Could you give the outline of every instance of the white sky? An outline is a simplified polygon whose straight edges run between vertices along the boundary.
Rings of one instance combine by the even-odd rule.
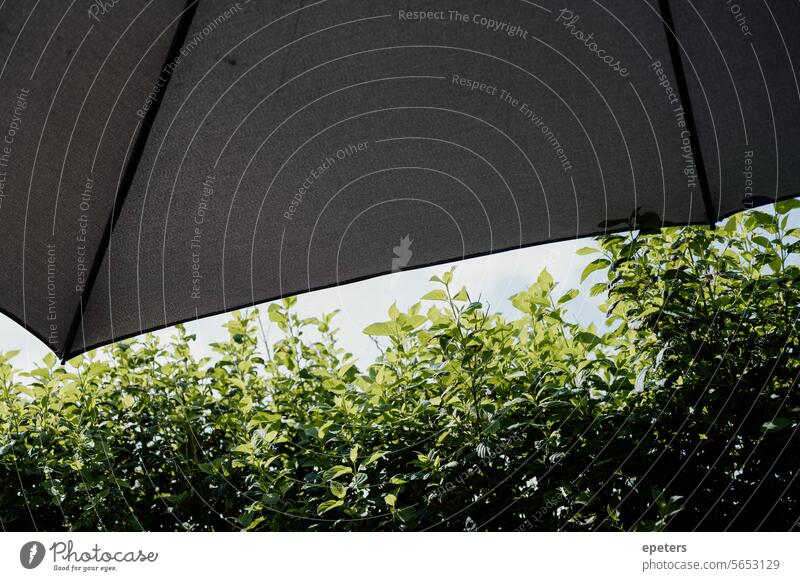
[[[493,310],[512,314],[516,312],[507,298],[529,286],[545,266],[559,284],[558,293],[577,286],[582,270],[597,255],[577,256],[574,250],[595,244],[590,238],[527,248],[450,264],[397,273],[339,287],[300,295],[295,309],[303,316],[317,315],[338,309],[342,312],[333,320],[338,325],[340,345],[365,362],[375,356],[376,349],[371,339],[361,332],[370,323],[387,320],[387,310],[394,301],[402,311],[417,302],[421,296],[437,286],[429,281],[431,276],[445,272],[452,266],[457,266],[454,276],[454,285],[467,287],[473,299],[479,297],[490,304]],[[13,360],[16,366],[26,369],[36,365],[48,351],[46,346],[14,322],[0,314],[0,351],[19,350],[20,354]],[[221,325],[230,317],[226,314],[207,318],[186,325],[189,330],[197,335],[195,350],[198,355],[211,355],[208,344],[226,338],[227,332]],[[597,308],[601,298],[589,299],[587,293],[582,293],[571,304],[571,314],[577,320],[599,324],[604,319]],[[266,309],[262,307],[262,317],[270,344],[280,336],[276,328],[270,324],[266,316]],[[582,287],[588,287],[606,274],[599,272],[593,274]],[[166,338],[173,334],[167,329],[156,333]]]

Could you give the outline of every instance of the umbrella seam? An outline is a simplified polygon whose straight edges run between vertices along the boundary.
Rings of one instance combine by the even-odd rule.
[[[160,97],[155,100],[146,112],[133,149],[125,167],[119,188],[115,195],[111,213],[87,277],[85,288],[79,298],[60,356],[61,362],[65,362],[74,342],[79,327],[82,323],[90,298],[104,258],[110,245],[114,227],[121,214],[122,209],[137,172],[138,165],[142,157],[151,132],[159,108],[164,99],[175,68],[171,64],[176,60],[185,41],[197,7],[200,0],[187,0],[175,30],[173,38],[159,73],[164,79]]]
[[[682,49],[678,40],[669,0],[659,0],[659,6],[662,16],[667,42],[675,71],[676,81],[683,110],[686,115],[686,122],[689,133],[689,137],[695,160],[696,171],[700,189],[709,226],[714,229],[717,220],[716,216],[717,212],[711,199],[710,190],[698,134],[697,126],[694,115],[681,53]]]

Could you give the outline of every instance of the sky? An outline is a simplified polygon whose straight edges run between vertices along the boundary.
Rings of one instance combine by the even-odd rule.
[[[333,321],[339,329],[339,344],[364,364],[370,361],[379,353],[371,338],[363,334],[363,329],[372,323],[388,320],[387,310],[394,303],[403,311],[418,301],[419,297],[438,286],[429,279],[455,267],[453,285],[457,289],[465,285],[474,300],[478,297],[494,311],[514,316],[516,312],[508,299],[534,282],[543,268],[547,268],[558,284],[556,296],[572,288],[578,288],[582,291],[575,300],[567,304],[568,314],[574,321],[587,325],[593,323],[602,328],[605,318],[598,308],[604,297],[589,297],[588,288],[605,277],[605,271],[594,272],[581,285],[580,277],[585,267],[596,255],[577,255],[576,250],[585,247],[598,247],[594,239],[584,238],[521,249],[430,267],[391,274],[355,283],[299,295],[295,310],[303,317],[315,316],[337,310],[341,311]],[[17,368],[29,369],[38,365],[49,350],[44,344],[8,318],[0,313],[0,352],[15,350],[21,352],[12,360]],[[198,337],[191,347],[197,356],[215,355],[207,345],[227,339],[227,331],[222,325],[231,317],[228,313],[186,324],[188,331]],[[262,321],[270,344],[280,339],[280,332],[266,317],[266,308],[262,307]],[[800,208],[789,213],[789,228],[800,228]],[[167,340],[175,333],[172,328],[154,333]],[[772,207],[763,207],[761,211],[772,212]]]
[[[579,256],[574,252],[579,248],[597,245],[592,239],[582,239],[532,247],[431,267],[396,273],[346,285],[299,295],[295,310],[303,316],[313,316],[337,310],[341,311],[334,321],[340,330],[338,336],[341,346],[362,362],[369,362],[377,353],[374,342],[361,331],[371,323],[387,320],[387,311],[394,302],[402,311],[417,302],[421,296],[437,286],[428,279],[455,267],[453,284],[457,289],[465,285],[473,298],[479,297],[495,312],[514,314],[509,298],[535,281],[541,269],[546,268],[560,285],[556,290],[557,295],[577,286],[587,287],[605,275],[601,272],[595,273],[582,285],[578,285],[583,268],[596,256]],[[20,350],[13,362],[18,367],[26,370],[36,366],[49,351],[44,344],[8,318],[0,314],[0,351]],[[192,349],[198,356],[213,355],[207,344],[225,339],[227,332],[222,326],[231,315],[223,314],[187,324],[189,332],[198,335]],[[599,297],[591,298],[584,292],[570,304],[570,315],[577,321],[600,324],[603,318],[596,306],[603,300]],[[262,319],[270,344],[280,338],[277,328],[269,322],[262,307]],[[167,339],[175,332],[170,328],[155,333]]]

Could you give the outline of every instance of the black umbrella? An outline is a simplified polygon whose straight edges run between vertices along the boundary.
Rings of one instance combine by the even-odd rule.
[[[795,64],[800,62],[800,3],[793,1],[594,1],[564,6],[548,0],[406,2],[341,0],[289,1],[70,0],[0,1],[0,250],[4,272],[0,285],[1,309],[66,358],[116,339],[280,297],[393,272],[569,238],[682,224],[713,224],[732,213],[800,193],[799,85]]]

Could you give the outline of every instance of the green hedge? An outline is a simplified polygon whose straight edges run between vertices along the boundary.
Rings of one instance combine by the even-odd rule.
[[[529,288],[511,298],[519,317],[511,319],[490,311],[463,289],[453,288],[451,272],[433,279],[432,290],[406,312],[391,308],[388,319],[364,329],[383,347],[382,356],[362,367],[337,344],[333,315],[302,319],[293,310],[294,298],[268,306],[268,317],[286,336],[268,347],[260,340],[258,311],[237,314],[227,323],[228,341],[212,345],[219,358],[197,360],[188,345],[196,339],[179,326],[175,339],[165,344],[151,336],[124,342],[59,367],[50,356],[41,367],[25,374],[13,368],[10,354],[0,355],[0,523],[5,530],[408,530],[787,530],[798,527],[800,489],[798,317],[800,313],[799,239],[788,218],[795,201],[779,204],[773,213],[750,211],[715,230],[687,228],[605,237],[584,276],[599,270],[608,276],[590,292],[605,296],[606,329],[582,326],[567,317],[567,304],[580,296],[577,289],[561,294],[545,270]]]

